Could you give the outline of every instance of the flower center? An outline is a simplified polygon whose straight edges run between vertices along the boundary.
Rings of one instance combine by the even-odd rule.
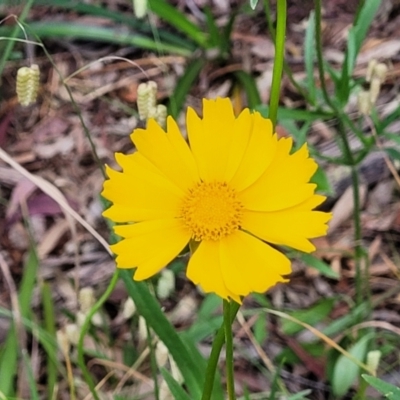
[[[238,199],[236,191],[231,188],[224,182],[214,182],[210,183],[202,182],[191,188],[184,200],[181,209],[181,215],[187,228],[191,231],[193,239],[197,241],[206,240],[218,240],[236,231],[241,226],[242,210],[243,206]]]

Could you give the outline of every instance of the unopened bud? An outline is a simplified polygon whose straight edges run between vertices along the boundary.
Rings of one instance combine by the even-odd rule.
[[[166,364],[168,360],[169,353],[168,349],[164,343],[160,340],[157,343],[155,351],[155,356],[157,363],[158,367],[164,367]]]
[[[142,83],[138,86],[137,95],[138,93],[137,100],[139,116],[141,120],[147,120],[151,118],[150,113],[155,113],[156,105],[157,89],[157,85],[155,81],[150,81],[146,83]]]
[[[375,66],[374,71],[374,76],[376,76],[380,81],[382,83],[385,81],[388,70],[388,68],[386,64],[382,63],[379,63]]]
[[[368,91],[363,90],[358,93],[357,102],[358,108],[361,114],[365,115],[366,116],[370,115],[372,109],[372,105],[369,91]]]
[[[36,101],[39,85],[40,73],[38,65],[34,64],[29,67],[22,67],[18,69],[17,75],[16,90],[19,103],[24,106],[27,106]]]
[[[161,104],[159,104],[158,106],[157,104],[156,116],[156,120],[159,125],[163,128],[167,127],[166,126],[167,112],[167,108],[165,105]]]
[[[90,287],[85,287],[87,288],[82,288],[79,292],[79,303],[80,309],[84,314],[88,312],[93,306],[94,305],[96,300],[94,294],[94,289]]]
[[[174,272],[168,269],[165,269],[161,271],[161,275],[158,281],[157,286],[157,295],[159,299],[163,300],[167,298],[168,298],[171,293],[175,288],[175,277]]]
[[[148,337],[148,332],[146,320],[141,316],[139,317],[138,326],[138,338],[141,343],[145,343]]]
[[[67,324],[65,327],[65,333],[69,341],[69,343],[76,345],[77,345],[79,341],[80,331],[79,327],[75,324]]]
[[[132,298],[130,296],[125,302],[123,306],[122,315],[125,318],[123,319],[128,319],[132,317],[135,314],[136,310],[136,306]]]
[[[377,77],[373,77],[370,84],[370,92],[369,90],[370,100],[371,104],[373,105],[375,104],[380,92],[381,86],[381,82]]]
[[[68,336],[64,330],[61,329],[57,331],[56,336],[58,345],[60,348],[63,355],[65,355],[69,353],[70,349],[70,341]]]
[[[140,19],[145,17],[147,14],[148,5],[147,4],[147,0],[133,0],[133,7],[136,18]]]
[[[367,365],[371,371],[375,376],[381,357],[382,353],[378,350],[373,350],[375,351],[369,351],[367,355]]]

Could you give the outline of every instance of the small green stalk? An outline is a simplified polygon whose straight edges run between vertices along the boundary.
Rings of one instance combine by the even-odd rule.
[[[224,316],[224,323],[219,329],[215,337],[213,342],[210,356],[208,362],[206,371],[202,397],[201,400],[211,400],[216,371],[221,350],[225,342],[225,313]],[[231,302],[230,307],[230,325],[235,318],[240,306],[237,302]]]
[[[270,97],[269,116],[275,129],[277,121],[277,117],[280,94],[282,74],[284,61],[286,28],[287,8],[286,0],[277,0],[277,23],[275,39],[275,56],[274,60],[273,73]]]
[[[234,377],[234,372],[233,349],[233,343],[232,324],[230,316],[231,310],[231,303],[224,299],[223,304],[224,325],[226,348],[226,372],[227,388],[228,396],[229,400],[236,400],[235,392]]]

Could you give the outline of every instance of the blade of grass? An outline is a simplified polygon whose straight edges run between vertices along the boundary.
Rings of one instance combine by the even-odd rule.
[[[378,11],[382,0],[366,0],[363,5],[359,8],[357,16],[353,26],[350,30],[348,35],[347,46],[340,80],[340,84],[336,88],[336,93],[342,104],[346,104],[350,93],[350,89],[349,85],[359,51],[377,11]]]
[[[179,11],[173,6],[169,4],[164,0],[148,0],[148,6],[150,10],[156,14],[162,19],[166,21],[170,24],[176,29],[184,33],[198,44],[203,48],[207,48],[207,37],[205,33],[195,24],[190,21],[184,14]]]
[[[52,360],[53,364],[57,367],[57,371],[63,375],[65,375],[65,371],[62,366],[59,362],[56,355],[57,349],[57,343],[54,338],[50,335],[41,327],[34,322],[27,318],[20,318],[23,325],[40,343],[45,350],[47,354],[49,354]],[[4,318],[13,319],[13,314],[9,309],[0,308],[0,317]],[[7,369],[2,371],[1,377],[3,380],[3,371],[7,371]]]
[[[165,368],[161,368],[161,372],[175,400],[191,400],[191,397],[189,397],[182,387]]]
[[[318,120],[325,120],[333,118],[333,114],[328,112],[323,112],[306,110],[294,109],[289,109],[282,107],[278,107],[278,120],[287,119],[291,119],[297,121],[308,121],[312,122]],[[257,106],[256,108],[264,117],[268,117],[269,108],[267,105]]]
[[[56,322],[55,317],[54,306],[51,291],[49,284],[43,282],[41,286],[41,291],[43,308],[44,328],[53,338],[56,342]],[[47,392],[49,400],[53,399],[54,393],[54,389],[57,379],[57,370],[54,364],[53,360],[58,355],[54,354],[51,356],[46,351],[47,363]]]
[[[131,31],[125,32],[120,29],[98,26],[90,26],[78,23],[64,22],[33,22],[26,26],[32,34],[42,39],[47,38],[65,38],[89,40],[133,46],[140,48],[156,51],[161,50],[166,52],[184,56],[192,55],[192,51],[176,45],[165,43],[156,43],[153,39]],[[12,35],[12,29],[5,26],[0,28],[0,36],[6,37]],[[18,37],[22,37],[22,32],[18,33]]]
[[[208,28],[209,36],[209,46],[212,47],[216,47],[221,48],[221,40],[222,38],[217,25],[214,19],[214,16],[209,6],[205,7],[204,11],[206,18],[206,23]]]
[[[133,28],[141,33],[152,34],[152,30],[150,25],[143,21],[132,17],[132,15],[115,11],[99,6],[92,4],[87,4],[83,2],[72,2],[69,0],[52,0],[51,7],[57,7],[69,10],[70,9],[78,13],[105,18],[107,18],[119,24],[122,23]],[[157,28],[158,35],[163,42],[172,44],[192,50],[195,49],[194,43],[176,34]],[[49,1],[47,0],[35,0],[35,5],[48,5]]]
[[[14,380],[16,375],[17,369],[18,358],[22,344],[18,344],[18,332],[14,323],[8,334],[3,352],[1,356],[0,363],[1,378],[0,381],[0,391],[6,395],[11,396],[13,392]],[[29,253],[28,258],[24,267],[24,273],[20,285],[18,297],[19,310],[21,318],[29,318],[31,310],[31,301],[36,279],[39,262],[35,250],[32,248]]]
[[[180,79],[177,84],[174,92],[170,99],[168,106],[168,115],[170,115],[176,119],[192,86],[192,85],[197,78],[200,73],[206,62],[205,58],[197,58],[188,65],[184,74]]]
[[[24,366],[25,369],[27,373],[27,379],[30,391],[30,400],[39,400],[39,395],[37,385],[32,368],[31,361],[29,356],[24,349],[22,352],[22,359]]]
[[[189,390],[191,397],[195,399],[200,398],[202,385],[203,381],[205,362],[199,354],[195,359],[189,351],[174,328],[165,316],[156,300],[150,293],[145,283],[132,280],[132,272],[127,270],[120,270],[119,274],[124,282],[129,295],[133,300],[140,315],[144,317],[146,321],[166,346],[177,365],[182,375]]]
[[[315,45],[315,21],[314,12],[311,12],[309,18],[306,31],[304,46],[304,58],[305,68],[307,79],[307,87],[310,98],[314,104],[316,100],[316,88],[314,74]]]

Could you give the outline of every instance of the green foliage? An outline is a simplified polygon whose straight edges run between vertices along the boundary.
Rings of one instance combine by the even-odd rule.
[[[17,371],[18,363],[18,359],[21,354],[21,350],[19,340],[21,336],[21,329],[24,329],[24,325],[20,326],[16,325],[18,321],[14,319],[8,333],[7,338],[0,355],[0,369],[1,373],[0,386],[0,392],[6,396],[10,396],[14,395],[14,381]],[[37,272],[39,264],[36,253],[32,248],[29,254],[24,270],[25,271],[21,282],[18,294],[18,304],[21,319],[30,319],[31,315],[31,300],[36,281]],[[25,357],[25,366],[29,363],[27,356]],[[32,393],[37,389],[32,388]]]
[[[164,0],[149,0],[149,9],[183,33],[189,37],[202,47],[206,45],[206,36],[200,28],[189,20],[186,16],[179,11],[173,6]]]
[[[315,52],[315,16],[314,12],[311,12],[308,22],[306,31],[304,47],[304,59],[306,75],[306,89],[307,87],[309,97],[308,98],[311,104],[315,104],[316,100],[316,89],[314,72]]]
[[[170,390],[175,400],[191,400],[191,399],[182,387],[172,376],[165,368],[161,368],[161,372],[164,378],[167,383]]]
[[[174,93],[171,97],[169,102],[168,109],[168,114],[175,118],[177,117],[191,88],[191,87],[197,78],[205,64],[206,60],[202,58],[197,58],[189,63],[183,76],[179,80],[175,88]]]
[[[345,395],[358,377],[360,368],[354,362],[344,355],[342,353],[339,357],[334,367],[332,379],[332,386],[333,392],[336,396],[340,397]],[[354,358],[360,361],[363,361],[368,350],[368,343],[370,340],[370,335],[365,335],[347,350]]]
[[[399,388],[380,379],[376,377],[364,374],[363,373],[362,377],[366,382],[377,390],[381,393],[387,398],[391,400],[400,400],[400,388]]]
[[[150,293],[145,283],[132,281],[131,271],[121,270],[120,275],[126,286],[129,296],[133,299],[138,311],[145,319],[147,323],[158,336],[161,341],[165,344],[181,372],[192,398],[200,398],[205,366],[205,361],[200,354],[195,352],[192,348],[189,350],[163,313],[154,297]]]
[[[328,264],[316,257],[311,254],[304,253],[300,253],[300,254],[299,258],[308,266],[313,268],[317,270],[323,275],[329,278],[334,279],[338,279],[339,277],[338,273],[332,270],[332,269]]]
[[[313,326],[326,318],[332,310],[334,305],[334,299],[331,298],[322,300],[313,306],[305,310],[300,310],[289,313],[288,314],[297,319],[308,324]],[[282,330],[285,334],[289,335],[293,335],[303,330],[304,327],[292,321],[286,319],[282,321]]]

